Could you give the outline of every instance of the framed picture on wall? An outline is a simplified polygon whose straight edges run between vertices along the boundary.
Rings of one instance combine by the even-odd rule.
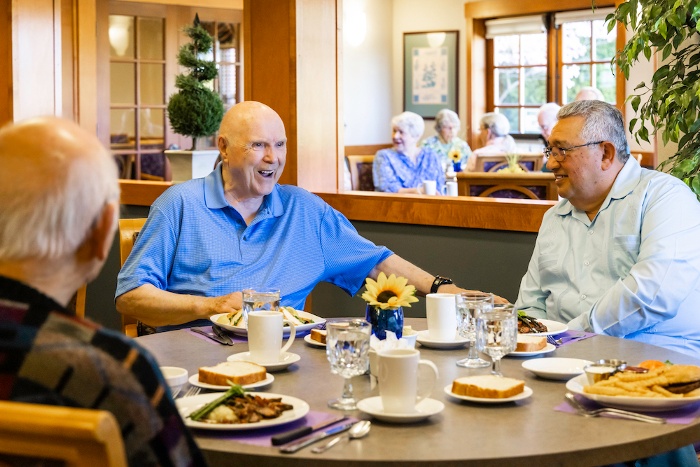
[[[404,110],[414,112],[425,118],[432,119],[439,110],[447,108],[457,112],[458,68],[458,39],[459,31],[414,32],[404,33]]]

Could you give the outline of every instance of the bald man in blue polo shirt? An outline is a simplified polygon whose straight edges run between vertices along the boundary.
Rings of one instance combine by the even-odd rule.
[[[241,290],[251,287],[280,289],[283,305],[303,309],[306,298],[317,283],[327,280],[353,295],[363,286],[366,277],[376,278],[380,272],[403,276],[423,294],[435,291],[454,293],[462,291],[447,279],[431,275],[382,247],[362,238],[346,218],[318,197],[301,188],[277,183],[285,166],[287,147],[285,128],[279,115],[267,105],[245,100],[227,111],[222,122],[217,144],[223,160],[209,176],[173,186],[153,203],[147,221],[118,277],[116,304],[119,312],[164,330],[207,323],[210,315],[237,310],[243,306]]]

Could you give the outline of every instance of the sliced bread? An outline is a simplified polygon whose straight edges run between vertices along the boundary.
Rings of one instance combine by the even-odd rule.
[[[326,343],[326,339],[327,331],[314,328],[312,328],[310,334],[310,338],[315,341],[325,344]]]
[[[511,378],[503,377],[492,375],[479,375],[481,376],[462,377],[453,381],[452,388],[452,392],[457,395],[462,395],[472,397],[495,399],[512,397],[524,391],[524,381]]]
[[[265,380],[267,376],[266,368],[253,362],[239,361],[226,361],[211,367],[199,367],[199,381],[202,383],[223,386],[229,385],[228,381],[241,385],[252,384],[259,381]]]
[[[524,334],[519,333],[517,336],[516,352],[532,352],[544,349],[547,343],[546,337],[542,336],[535,336]]]

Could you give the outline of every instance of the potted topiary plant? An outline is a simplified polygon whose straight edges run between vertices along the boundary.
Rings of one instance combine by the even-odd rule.
[[[166,152],[172,163],[174,182],[205,176],[212,170],[215,161],[219,154],[219,150],[198,150],[197,143],[199,138],[211,136],[218,131],[224,112],[223,104],[219,96],[206,85],[218,75],[215,62],[200,58],[212,50],[213,38],[201,25],[197,14],[192,26],[185,28],[184,32],[192,40],[179,48],[178,63],[189,71],[177,75],[175,85],[179,92],[170,96],[167,111],[171,127],[177,133],[192,138],[192,148],[187,151],[171,150]]]
[[[642,53],[648,60],[656,50],[660,55],[661,64],[648,83],[642,82],[637,85],[635,92],[627,98],[637,115],[629,124],[629,129],[636,139],[649,142],[649,135],[661,135],[664,146],[670,142],[677,143],[678,148],[674,155],[660,164],[660,169],[667,169],[669,173],[683,180],[700,199],[700,137],[698,133],[700,126],[700,52],[698,22],[700,18],[700,0],[628,0],[617,7],[616,11],[606,18],[609,31],[619,22],[634,32],[622,49],[613,60],[620,68],[627,80],[631,67]],[[647,121],[652,126],[651,134],[645,125]]]

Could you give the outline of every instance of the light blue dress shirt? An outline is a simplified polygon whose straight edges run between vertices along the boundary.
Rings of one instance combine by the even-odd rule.
[[[152,204],[148,219],[118,277],[116,297],[145,284],[151,284],[160,289],[176,293],[203,296],[219,296],[249,288],[271,288],[281,290],[281,305],[303,309],[306,298],[318,282],[327,281],[354,295],[364,284],[364,280],[374,267],[393,253],[385,247],[380,247],[360,236],[347,218],[316,196],[296,186],[278,185],[264,200],[259,212],[249,226],[225,198],[220,164],[208,177],[191,180],[171,187]]]
[[[667,174],[641,168],[636,160],[630,157],[620,173],[596,217],[591,222],[585,212],[576,209],[566,200],[562,200],[545,214],[527,272],[523,278],[515,306],[534,316],[567,323],[571,329],[588,331],[637,340],[697,356],[700,352],[700,202],[683,182]]]
[[[392,149],[384,149],[377,152],[373,162],[373,180],[376,191],[397,193],[401,188],[415,188],[421,185],[424,180],[435,180],[438,190],[442,190],[445,184],[445,176],[439,160],[433,149],[422,147],[414,164],[409,157]]]

